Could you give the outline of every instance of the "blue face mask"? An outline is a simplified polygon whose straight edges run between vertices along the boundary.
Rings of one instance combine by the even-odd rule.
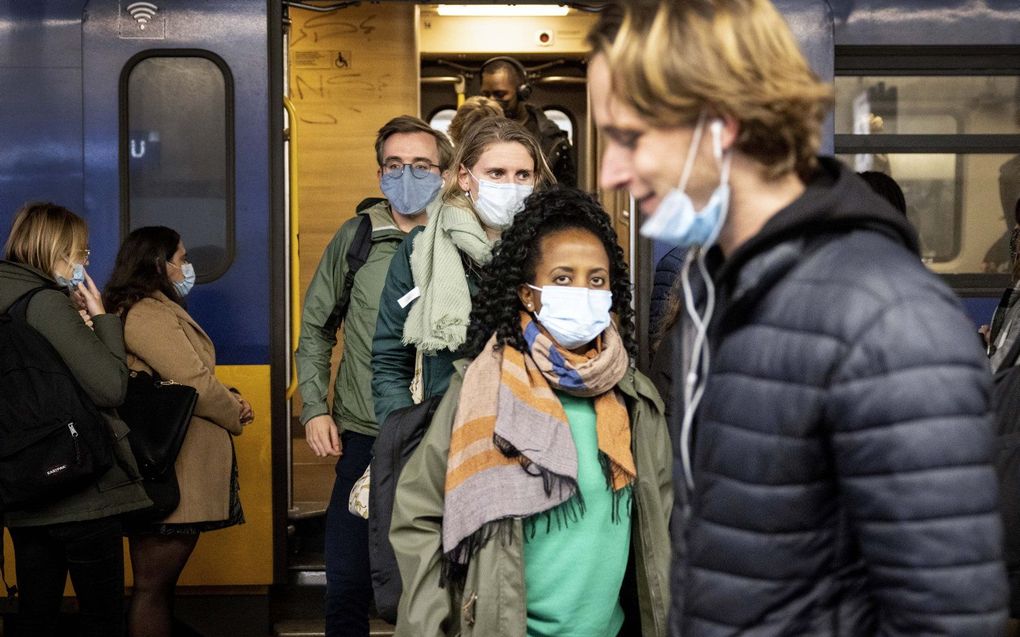
[[[85,270],[83,264],[78,263],[72,266],[72,274],[70,279],[67,279],[59,275],[54,276],[57,283],[70,289],[73,291],[77,289],[78,285],[84,282]]]
[[[732,155],[728,154],[723,159],[717,136],[715,148],[717,161],[721,161],[720,183],[701,212],[696,210],[692,201],[685,191],[704,128],[705,117],[702,113],[694,133],[678,188],[670,191],[658,206],[653,216],[643,223],[640,231],[643,236],[684,247],[701,246],[707,248],[715,243],[726,221],[731,190],[728,182],[730,163]]]
[[[189,293],[195,284],[196,276],[194,266],[190,263],[185,263],[181,266],[177,266],[170,261],[169,264],[179,268],[185,278],[180,281],[172,281],[173,285],[178,294],[183,298]]]
[[[424,177],[420,178],[414,176],[410,166],[406,166],[400,175],[384,174],[381,180],[381,189],[395,211],[400,214],[409,216],[419,214],[436,197],[443,184],[441,176],[431,172]]]

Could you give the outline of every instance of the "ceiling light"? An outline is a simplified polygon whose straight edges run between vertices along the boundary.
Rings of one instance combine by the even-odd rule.
[[[539,17],[566,16],[569,12],[569,7],[560,5],[455,5],[439,4],[436,10],[440,16],[508,17]]]

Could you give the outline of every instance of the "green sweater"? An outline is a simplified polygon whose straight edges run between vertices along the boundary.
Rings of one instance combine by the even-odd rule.
[[[601,469],[593,399],[575,397],[562,392],[556,392],[565,410],[578,456],[578,483],[585,505],[585,514],[561,526],[553,518],[547,528],[545,514],[535,515],[535,535],[527,537],[524,549],[524,569],[527,600],[527,636],[532,637],[616,637],[624,622],[620,593],[630,551],[631,519],[629,486],[618,502],[619,520],[613,521],[614,496]]]
[[[341,226],[327,247],[307,290],[302,316],[299,347],[296,353],[297,371],[303,404],[300,422],[305,425],[312,417],[330,413],[341,429],[374,436],[378,433],[371,393],[372,348],[380,297],[390,262],[405,235],[395,224],[388,202],[384,200],[364,210]],[[331,353],[337,342],[336,333],[325,333],[323,326],[333,310],[342,291],[348,267],[346,258],[363,215],[368,215],[372,223],[371,247],[367,260],[355,276],[348,309],[343,325],[344,338],[342,358],[333,388],[333,404],[331,412],[326,401],[329,387]]]

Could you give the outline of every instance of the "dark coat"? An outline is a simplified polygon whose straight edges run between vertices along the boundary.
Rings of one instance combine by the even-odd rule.
[[[675,548],[673,630],[686,636],[775,635],[945,635],[982,637],[1003,634],[1007,600],[996,477],[992,468],[993,438],[988,412],[990,379],[983,353],[954,295],[918,260],[916,236],[905,219],[844,167],[826,159],[803,195],[724,261],[716,249],[709,264],[720,302],[710,327],[711,369],[692,432],[693,482],[684,545]],[[674,382],[674,445],[680,445],[677,423],[683,404]],[[680,470],[676,490],[687,488]]]
[[[389,414],[395,410],[413,405],[410,386],[414,376],[416,349],[413,345],[403,345],[404,326],[412,304],[401,307],[399,300],[415,288],[410,261],[414,240],[425,228],[420,226],[410,231],[391,259],[380,300],[375,331],[372,344],[372,394],[377,424],[384,425]],[[423,398],[444,394],[454,371],[453,362],[463,357],[462,351],[443,350],[422,358]],[[478,287],[478,276],[470,266],[464,269],[468,282],[469,292],[473,297]]]
[[[151,505],[142,487],[136,464],[127,441],[128,427],[117,415],[113,408],[121,404],[126,394],[128,377],[121,321],[115,314],[105,314],[93,317],[93,330],[85,324],[67,294],[57,290],[43,290],[32,297],[27,307],[26,321],[51,343],[80,385],[102,414],[114,441],[114,464],[90,487],[44,506],[27,510],[6,512],[5,520],[8,527],[37,526],[91,520],[137,510]],[[4,312],[23,294],[34,288],[45,285],[55,286],[54,280],[45,274],[25,265],[0,261],[0,312]]]
[[[543,154],[553,174],[556,178],[557,183],[571,187],[577,187],[577,172],[572,149],[567,132],[559,128],[545,113],[541,108],[528,104],[524,104],[528,117],[523,123],[526,129],[534,135],[539,142]]]
[[[660,331],[662,320],[670,318],[666,316],[672,290],[681,272],[687,249],[678,246],[673,248],[662,257],[656,266],[653,279],[653,286],[650,301],[649,318],[648,322],[650,338],[657,340]]]

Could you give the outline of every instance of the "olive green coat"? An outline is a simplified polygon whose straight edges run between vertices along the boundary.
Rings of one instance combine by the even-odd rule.
[[[302,400],[301,423],[306,424],[313,417],[331,413],[334,421],[343,430],[373,436],[378,434],[371,389],[372,365],[372,346],[380,300],[391,260],[406,235],[396,225],[388,202],[383,200],[360,212],[341,226],[328,245],[310,282],[304,301],[298,350],[295,354],[299,384]],[[348,270],[347,256],[363,216],[368,216],[372,223],[371,246],[366,261],[354,277],[347,314],[343,322],[343,351],[333,389],[332,411],[328,405],[331,353],[337,342],[336,332],[328,333],[323,328],[341,296]]]
[[[522,521],[514,520],[510,541],[493,538],[473,556],[469,565],[463,592],[451,594],[451,589],[440,587],[444,487],[450,438],[467,361],[458,361],[449,387],[420,446],[404,468],[399,479],[390,534],[400,570],[403,587],[396,635],[406,637],[464,636],[495,637],[523,637],[526,633],[527,616],[523,556],[524,537]],[[670,543],[668,536],[668,519],[672,506],[671,447],[663,414],[663,404],[651,382],[639,372],[629,371],[617,387],[625,397],[632,428],[632,450],[638,474],[634,487],[631,561],[636,587],[621,594],[636,594],[642,637],[663,637],[667,634],[666,616],[669,600]]]
[[[127,389],[128,370],[126,365],[121,321],[116,315],[106,314],[93,317],[93,330],[86,326],[69,297],[59,290],[43,290],[34,296],[27,307],[26,320],[51,343],[86,393],[102,413],[114,439],[115,464],[90,487],[48,505],[28,511],[9,511],[4,516],[8,527],[39,526],[96,519],[143,508],[151,504],[142,488],[136,464],[126,437],[130,431],[113,409],[122,403]],[[4,312],[23,294],[36,287],[56,284],[52,278],[41,272],[25,265],[0,261],[0,312]]]

